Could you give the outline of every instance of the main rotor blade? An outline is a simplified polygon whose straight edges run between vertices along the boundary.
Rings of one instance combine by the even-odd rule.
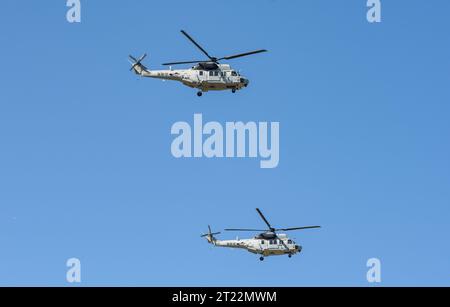
[[[184,61],[183,62],[179,62],[165,63],[161,64],[165,66],[172,65],[188,64],[190,64],[204,62],[206,61]]]
[[[321,228],[321,226],[305,226],[303,227],[286,228],[275,229],[277,230],[275,231],[286,231],[301,230],[306,229]]]
[[[263,230],[259,229],[225,229],[225,231],[239,231],[254,232],[266,232],[267,230],[268,229]]]
[[[244,53],[228,56],[217,59],[218,61],[221,60],[228,60],[236,58],[241,57],[247,56],[260,53],[267,52],[267,50],[263,49],[259,50]]]
[[[259,208],[256,208],[257,211],[261,217],[267,225],[272,232],[273,230],[273,228],[262,213]]]
[[[181,33],[187,37],[192,43],[204,53],[207,57],[213,61],[217,61],[216,60],[215,58],[210,56],[194,39],[188,34],[183,30],[181,30]]]

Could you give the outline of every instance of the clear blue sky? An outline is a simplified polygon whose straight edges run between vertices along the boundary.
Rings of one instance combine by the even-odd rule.
[[[82,24],[67,24],[65,1],[5,1],[0,6],[0,285],[66,285],[66,259],[77,256],[82,262],[82,285],[277,285],[366,285],[366,259],[376,257],[382,261],[382,285],[450,285],[449,217],[450,213],[450,60],[448,1],[383,1],[382,24],[367,23],[365,1],[135,1],[129,3],[113,1],[82,1]],[[280,121],[280,164],[275,170],[260,169],[258,160],[176,160],[170,155],[171,125],[178,120],[192,121],[193,113],[202,113],[205,121]],[[183,28],[217,56],[266,47],[271,52],[231,62],[251,80],[250,88],[235,94],[226,92],[208,93],[201,98],[182,84],[149,79],[139,80],[128,71],[127,54],[151,54],[145,63],[156,70],[164,61],[197,59],[201,54],[178,32]],[[244,251],[214,248],[198,237],[210,223],[216,231],[228,227],[263,227],[254,207],[260,207],[275,226],[322,225],[323,229],[292,233],[305,251],[294,258],[272,257],[261,263],[256,256]],[[234,238],[235,234],[227,233],[220,238]]]

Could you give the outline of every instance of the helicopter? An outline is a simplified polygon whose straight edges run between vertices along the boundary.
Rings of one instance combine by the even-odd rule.
[[[189,61],[166,63],[161,64],[164,66],[170,66],[169,70],[150,70],[141,63],[146,58],[147,54],[145,54],[138,59],[131,55],[129,57],[131,66],[130,71],[134,71],[138,76],[153,78],[178,81],[189,87],[198,89],[197,96],[201,97],[204,92],[213,91],[230,90],[234,93],[238,90],[245,88],[249,85],[249,80],[243,76],[237,71],[231,68],[230,64],[222,64],[218,61],[228,60],[260,53],[267,52],[267,50],[263,49],[218,58],[211,55],[202,47],[185,31],[181,29],[181,33],[190,41],[208,58],[207,60]],[[189,69],[183,69],[173,70],[171,65],[180,65],[183,64],[196,64]]]
[[[211,228],[208,224],[208,233],[202,235],[209,243],[219,247],[237,248],[244,249],[252,253],[261,255],[259,259],[263,261],[265,257],[280,255],[286,255],[290,258],[295,254],[302,252],[302,246],[298,245],[295,241],[291,239],[285,234],[278,234],[277,231],[288,231],[321,228],[321,226],[309,226],[289,228],[276,228],[272,227],[260,209],[256,208],[256,210],[269,229],[264,230],[258,229],[224,229],[227,231],[263,232],[250,239],[223,240],[219,240],[214,237],[222,232],[212,232]]]

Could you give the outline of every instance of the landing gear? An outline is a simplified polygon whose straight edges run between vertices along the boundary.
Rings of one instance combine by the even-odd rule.
[[[289,254],[288,257],[291,258],[292,256],[292,254]]]
[[[264,261],[264,257],[261,256],[259,259],[260,261]]]
[[[200,98],[203,94],[203,92],[199,91],[197,93],[198,98],[199,96]]]
[[[232,89],[232,93],[236,93],[236,89]]]

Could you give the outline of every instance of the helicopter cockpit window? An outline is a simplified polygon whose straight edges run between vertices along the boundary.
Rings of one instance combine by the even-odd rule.
[[[292,240],[288,240],[288,244],[292,244]]]
[[[233,76],[237,76],[237,73],[234,71],[232,71],[231,75]]]

